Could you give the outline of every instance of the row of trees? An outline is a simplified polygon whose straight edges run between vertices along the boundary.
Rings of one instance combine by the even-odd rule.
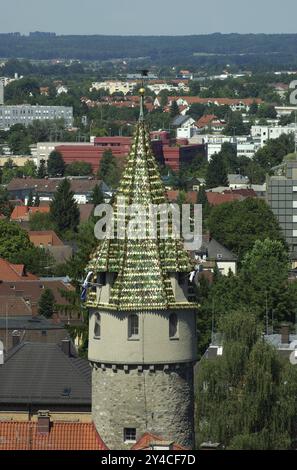
[[[222,448],[233,450],[287,450],[293,447],[296,443],[297,402],[296,398],[297,376],[297,369],[278,355],[276,349],[263,341],[261,333],[262,329],[253,313],[239,309],[224,316],[219,323],[218,327],[222,337],[223,353],[222,357],[208,360],[203,358],[199,365],[196,388],[196,434],[198,447],[202,442],[215,442],[220,444]]]

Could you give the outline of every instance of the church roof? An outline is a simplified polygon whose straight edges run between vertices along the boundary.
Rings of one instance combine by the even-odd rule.
[[[160,237],[160,224],[157,225],[157,237],[145,237],[134,239],[127,235],[128,226],[132,222],[127,213],[123,213],[123,204],[127,207],[136,204],[149,210],[150,205],[159,205],[168,203],[156,160],[151,148],[149,131],[144,121],[142,111],[136,128],[133,141],[124,172],[118,189],[113,207],[114,211],[114,220],[126,229],[122,239],[116,235],[114,239],[104,239],[92,255],[86,270],[94,273],[105,272],[117,273],[117,277],[111,289],[110,302],[105,307],[113,309],[127,311],[131,310],[166,309],[172,306],[177,307],[172,288],[169,273],[180,272],[189,272],[191,268],[190,258],[184,249],[181,240],[171,237],[164,238]],[[87,307],[98,307],[95,292],[88,292]],[[193,304],[185,302],[182,307],[193,308]],[[149,226],[145,226],[147,231]]]

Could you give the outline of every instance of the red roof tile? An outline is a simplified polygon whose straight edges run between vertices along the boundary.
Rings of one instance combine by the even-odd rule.
[[[10,218],[11,221],[20,220],[29,220],[29,216],[34,214],[38,212],[47,213],[49,213],[50,209],[49,206],[34,207],[30,207],[23,205],[21,206],[16,206],[13,211]]]
[[[97,432],[93,423],[59,423],[55,422],[51,423],[50,432],[47,434],[41,434],[37,432],[37,422],[0,422],[0,450],[108,450],[108,449]]]
[[[211,205],[216,206],[224,203],[236,201],[234,200],[241,200],[244,198],[239,194],[235,194],[231,193],[225,194],[213,192],[207,192],[206,195],[207,195],[208,203]]]
[[[31,280],[37,280],[38,278],[32,274],[30,273],[26,273],[25,270],[25,266],[23,265],[18,265],[10,263],[4,259],[0,258],[0,281],[19,281],[24,280],[22,281]]]
[[[195,191],[188,191],[190,192],[186,192],[186,202],[192,204],[198,203],[197,202],[197,192]],[[171,202],[175,202],[178,200],[179,194],[180,192],[177,190],[171,190],[167,191],[167,197],[170,203]]]
[[[148,432],[146,433],[145,433],[131,449],[132,450],[144,450],[149,449],[151,444],[159,442],[161,444],[164,440],[165,439],[161,437]],[[174,442],[173,446],[173,450],[187,450],[186,448]]]

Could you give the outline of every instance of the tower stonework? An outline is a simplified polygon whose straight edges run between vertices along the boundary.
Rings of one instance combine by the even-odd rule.
[[[196,304],[189,300],[189,273],[192,269],[189,258],[181,242],[174,237],[162,239],[158,230],[156,238],[132,239],[128,237],[102,240],[92,256],[86,270],[91,276],[87,299],[87,306],[89,310],[89,360],[92,365],[92,417],[98,432],[103,440],[110,449],[127,449],[147,431],[188,448],[194,447],[194,400],[193,367],[197,357],[196,316]],[[130,218],[122,216],[120,202],[128,205],[137,204],[147,207],[151,204],[159,205],[167,202],[158,167],[150,146],[150,136],[143,118],[142,109],[127,163],[116,196],[114,206],[114,219],[123,221],[126,228]]]

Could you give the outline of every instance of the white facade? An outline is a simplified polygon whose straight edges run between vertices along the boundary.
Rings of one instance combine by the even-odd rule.
[[[162,91],[167,90],[165,91],[174,92],[189,92],[189,87],[183,82],[176,84],[160,82],[161,83],[156,83],[148,84],[147,87],[157,95]]]
[[[35,120],[43,121],[63,119],[67,128],[73,127],[73,108],[64,106],[52,106],[30,105],[4,105],[0,107],[0,129],[9,130],[11,126],[18,124],[22,124],[25,126],[32,124]]]
[[[237,151],[237,156],[245,156],[249,158],[252,158],[259,147],[260,147],[258,143],[253,141],[247,136],[236,136],[210,135],[203,135],[203,142],[208,144],[208,161],[210,161],[213,155],[220,152],[222,147],[222,143],[231,143],[236,145]]]
[[[137,82],[133,81],[128,81],[124,82],[120,81],[105,81],[101,82],[93,82],[90,88],[90,91],[94,90],[93,89],[97,90],[104,89],[105,91],[109,91],[110,94],[123,92],[122,93],[125,95],[130,92],[132,92],[135,87],[137,86]]]
[[[288,134],[294,133],[296,134],[295,124],[291,125],[285,126],[252,126],[251,130],[251,134],[252,138],[259,142],[261,148],[266,144],[268,140],[273,139],[277,139],[283,134],[290,135]]]
[[[190,139],[197,135],[198,130],[197,129],[195,126],[191,126],[187,127],[177,128],[176,135],[177,139]]]

